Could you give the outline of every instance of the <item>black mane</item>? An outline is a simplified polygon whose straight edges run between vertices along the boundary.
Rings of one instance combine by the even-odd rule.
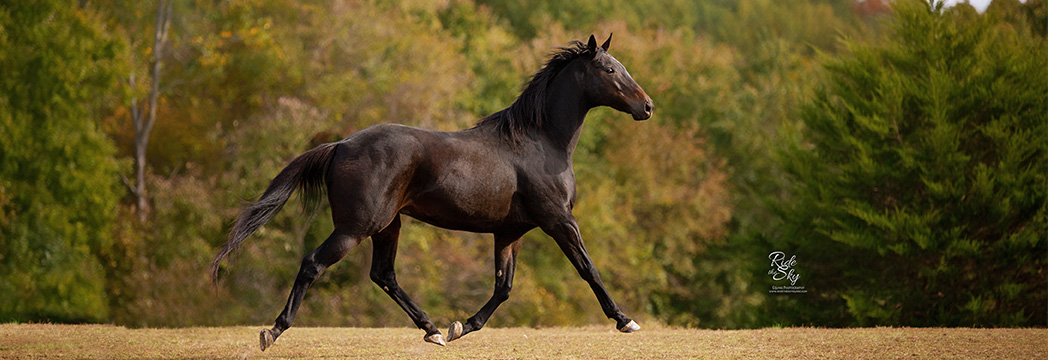
[[[491,126],[508,138],[518,140],[526,134],[527,130],[541,127],[546,117],[543,107],[545,100],[547,87],[552,79],[571,61],[592,53],[584,43],[576,40],[571,42],[568,46],[559,48],[551,56],[540,71],[535,74],[527,84],[519,97],[507,108],[492,114],[480,120],[474,127]]]

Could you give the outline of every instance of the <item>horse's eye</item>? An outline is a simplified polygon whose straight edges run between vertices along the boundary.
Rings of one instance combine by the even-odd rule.
[[[605,70],[606,72],[610,74],[615,72],[615,69],[612,67],[607,67]]]

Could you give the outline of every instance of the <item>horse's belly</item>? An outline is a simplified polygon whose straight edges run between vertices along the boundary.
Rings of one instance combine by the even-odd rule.
[[[433,225],[450,229],[479,232],[492,232],[508,224],[519,222],[516,210],[517,206],[514,200],[515,187],[513,182],[489,176],[489,177],[472,177],[468,179],[447,178],[433,184],[425,190],[412,195],[400,212]]]
[[[465,209],[435,209],[434,207],[422,208],[415,206],[407,206],[400,211],[402,213],[429,224],[440,227],[449,229],[476,232],[494,232],[511,224],[516,223],[516,221],[511,221],[509,216],[499,216],[493,213],[486,213],[470,212]]]

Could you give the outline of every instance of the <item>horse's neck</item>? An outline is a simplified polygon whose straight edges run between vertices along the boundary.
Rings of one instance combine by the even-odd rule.
[[[576,147],[581,131],[585,116],[591,107],[586,103],[577,80],[571,74],[575,73],[569,69],[564,69],[551,83],[547,95],[545,109],[546,118],[543,122],[542,130],[547,140],[556,147],[564,151],[570,157]]]

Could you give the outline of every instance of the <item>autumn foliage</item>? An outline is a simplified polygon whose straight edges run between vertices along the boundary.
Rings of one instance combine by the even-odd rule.
[[[302,256],[325,239],[332,226],[325,207],[312,216],[291,205],[257,233],[222,268],[217,289],[209,285],[206,268],[244,202],[254,200],[291,158],[323,142],[334,141],[373,124],[393,122],[439,130],[463,129],[510,104],[553,48],[587,36],[615,33],[611,51],[657,104],[654,118],[642,123],[607,108],[591,110],[574,156],[579,196],[575,212],[588,250],[615,300],[638,320],[710,328],[737,328],[785,325],[1046,326],[1046,110],[1048,91],[1045,1],[996,0],[984,14],[964,4],[950,8],[919,1],[784,0],[556,1],[551,0],[351,1],[246,0],[173,2],[170,30],[161,60],[156,122],[148,148],[145,179],[150,213],[140,222],[131,185],[135,144],[131,102],[147,96],[156,9],[154,2],[40,0],[0,4],[0,294],[0,321],[107,322],[130,326],[269,324],[283,307]],[[439,325],[470,316],[491,296],[493,244],[489,235],[452,232],[407,219],[403,228],[397,265],[399,283]],[[581,325],[606,321],[592,293],[552,240],[536,230],[524,237],[512,296],[490,319],[493,326]],[[371,244],[366,241],[316,281],[295,325],[411,326],[407,317],[369,278]],[[768,253],[797,253],[807,294],[770,294]]]

